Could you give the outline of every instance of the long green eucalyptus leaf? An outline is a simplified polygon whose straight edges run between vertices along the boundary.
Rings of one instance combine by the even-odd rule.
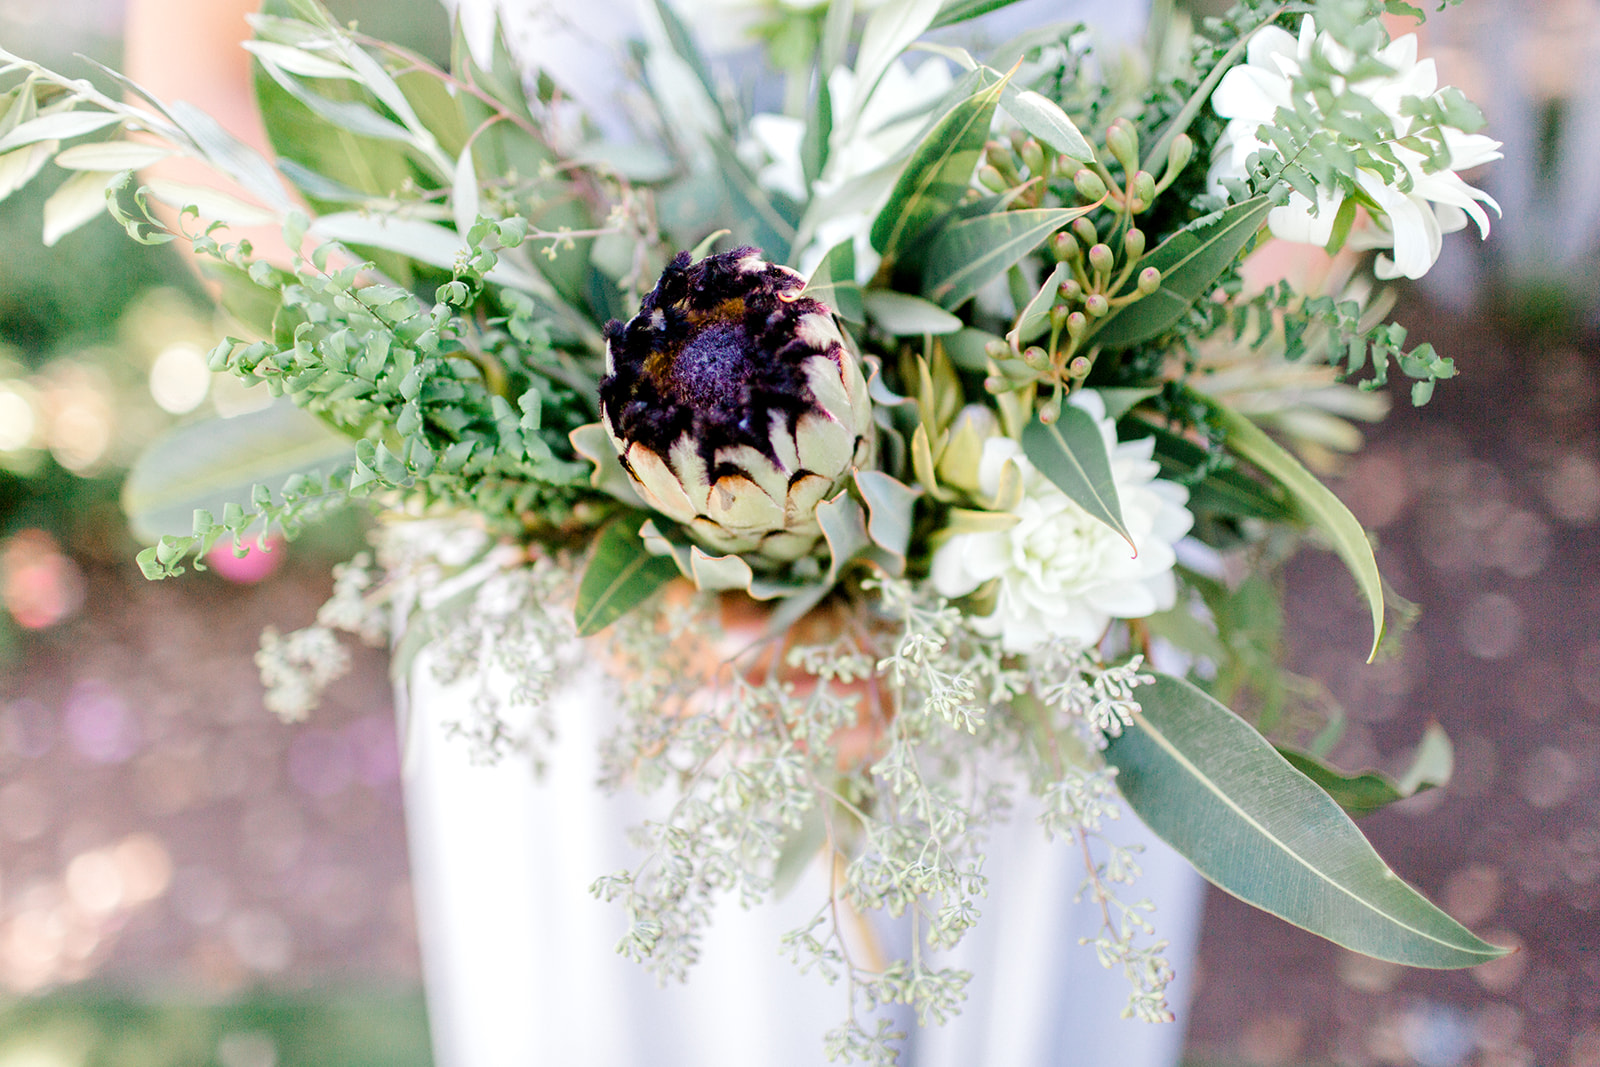
[[[1092,516],[1111,527],[1137,551],[1123,517],[1110,465],[1110,457],[1096,420],[1076,405],[1065,404],[1056,423],[1047,425],[1036,419],[1024,429],[1021,442],[1025,453],[1034,466],[1071,499]]]
[[[1251,726],[1189,682],[1159,674],[1154,683],[1134,690],[1142,710],[1106,750],[1106,760],[1118,769],[1118,788],[1138,815],[1214,884],[1245,901],[1345,947],[1381,959],[1419,967],[1459,968],[1493,960],[1508,951],[1484,942],[1396,877],[1339,806],[1307,777],[1293,768]]]
[[[1351,572],[1369,609],[1373,630],[1373,640],[1368,662],[1375,658],[1385,632],[1385,604],[1382,580],[1367,536],[1359,522],[1338,498],[1290,454],[1247,418],[1220,405],[1211,404],[1212,411],[1227,435],[1227,446],[1236,454],[1252,463],[1279,482],[1291,495],[1307,519],[1329,536],[1334,550]]]
[[[329,471],[356,458],[353,442],[283,398],[265,409],[225,419],[213,418],[178,426],[151,443],[136,460],[122,488],[122,506],[135,537],[151,544],[164,535],[188,534],[196,508],[222,514],[226,503],[248,501],[254,484],[278,487],[293,475]]]
[[[1139,260],[1138,268],[1155,267],[1162,273],[1160,289],[1132,303],[1116,309],[1092,328],[1089,335],[1093,343],[1115,351],[1151,339],[1176,324],[1188,308],[1211,289],[1218,278],[1256,234],[1273,205],[1264,195],[1233,206],[1202,224],[1176,233]]]
[[[1076,218],[1088,213],[1093,207],[999,211],[954,223],[942,229],[926,255],[923,279],[923,294],[947,308],[955,308],[1042,244],[1050,235]]]
[[[639,521],[635,518],[619,520],[606,527],[596,539],[593,555],[580,583],[575,606],[575,618],[578,634],[588,636],[598,632],[641,603],[663,585],[679,575],[679,568],[670,556],[657,556],[649,553],[639,535]]]
[[[930,28],[935,29],[973,19],[1011,5],[1018,0],[946,0]]]
[[[1376,770],[1347,775],[1309,753],[1281,747],[1277,750],[1294,768],[1304,774],[1333,798],[1348,815],[1357,819],[1421,792],[1448,783],[1453,769],[1453,748],[1442,727],[1434,723],[1428,726],[1415,752],[1411,766],[1398,782]]]
[[[918,146],[896,183],[888,201],[875,219],[871,233],[872,246],[892,262],[931,226],[954,208],[969,186],[1002,90],[997,84],[964,99],[943,116]]]

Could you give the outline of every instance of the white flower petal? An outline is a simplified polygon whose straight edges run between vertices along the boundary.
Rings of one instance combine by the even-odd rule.
[[[1071,402],[1093,417],[1110,450],[1111,468],[1125,522],[1139,551],[1136,556],[1122,537],[1073,502],[1030,464],[1014,440],[999,435],[985,441],[978,477],[986,493],[996,493],[1004,468],[1015,466],[1025,493],[1013,512],[1019,521],[1007,530],[954,535],[933,555],[932,580],[943,595],[962,595],[995,578],[1000,582],[994,613],[976,622],[980,632],[1000,637],[1007,651],[1026,652],[1054,638],[1086,645],[1097,642],[1112,618],[1136,618],[1170,606],[1175,593],[1172,571],[1176,558],[1173,546],[1192,526],[1185,488],[1158,479],[1159,465],[1152,459],[1153,439],[1119,443],[1098,392],[1078,391]]]

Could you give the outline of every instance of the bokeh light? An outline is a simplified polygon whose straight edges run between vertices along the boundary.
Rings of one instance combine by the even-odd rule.
[[[81,474],[91,473],[106,457],[115,436],[115,403],[103,374],[86,364],[71,360],[59,360],[41,383],[41,399],[45,414],[44,434],[47,446],[58,463],[69,470]]]
[[[231,582],[248,585],[260,582],[277,570],[286,554],[286,544],[282,538],[275,535],[268,538],[264,547],[254,539],[245,542],[246,554],[236,556],[231,541],[216,545],[205,557],[206,565],[223,578]]]
[[[166,346],[157,356],[150,369],[149,380],[150,392],[157,405],[170,414],[182,414],[192,411],[203,402],[210,389],[212,373],[207,364],[205,353],[196,345],[184,341]]]
[[[18,625],[26,629],[38,630],[52,626],[74,613],[83,603],[85,587],[81,572],[75,563],[61,551],[54,538],[44,530],[30,528],[20,531],[7,540],[0,550],[0,601]]]
[[[30,389],[18,382],[0,381],[0,452],[17,451],[32,445],[37,427],[37,421]]]

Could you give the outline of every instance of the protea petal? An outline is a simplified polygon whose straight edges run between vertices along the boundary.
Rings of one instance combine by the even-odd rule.
[[[770,565],[790,562],[811,553],[821,540],[815,507],[841,490],[853,467],[869,463],[875,450],[871,405],[859,363],[827,306],[803,294],[804,279],[788,268],[766,263],[755,248],[742,248],[693,263],[685,252],[673,260],[632,321],[607,324],[606,376],[600,386],[601,421],[648,504],[680,523],[698,543],[722,553],[753,554]]]

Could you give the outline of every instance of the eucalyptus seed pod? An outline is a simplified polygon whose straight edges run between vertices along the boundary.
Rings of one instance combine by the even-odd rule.
[[[821,538],[815,508],[841,488],[853,469],[872,463],[875,439],[866,382],[827,305],[802,294],[804,279],[789,268],[764,262],[758,249],[745,247],[692,262],[686,251],[672,260],[632,321],[607,324],[606,374],[599,386],[601,420],[624,467],[646,504],[681,524],[706,549],[779,564],[810,553]]]

